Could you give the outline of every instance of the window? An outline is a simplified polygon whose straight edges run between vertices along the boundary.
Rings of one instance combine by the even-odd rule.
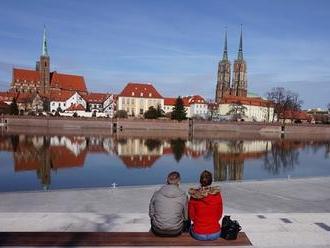
[[[132,96],[136,95],[134,94],[136,93],[132,92]]]
[[[152,95],[152,93],[149,93],[149,97],[153,96]]]
[[[143,93],[141,91],[140,96],[143,97]]]
[[[54,103],[53,101],[52,106],[55,106],[55,102]]]
[[[144,112],[142,108],[140,108],[140,115],[143,115],[143,111]]]

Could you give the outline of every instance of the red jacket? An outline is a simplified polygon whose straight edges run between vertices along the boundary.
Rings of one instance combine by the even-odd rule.
[[[201,198],[196,198],[192,195],[190,198],[188,205],[189,214],[189,218],[193,221],[193,231],[198,234],[209,234],[219,232],[221,229],[219,222],[222,216],[223,209],[222,198],[220,192],[217,192],[213,194],[209,193],[205,197]]]

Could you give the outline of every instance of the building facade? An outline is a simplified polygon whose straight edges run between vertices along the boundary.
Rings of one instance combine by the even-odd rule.
[[[129,116],[142,117],[145,112],[152,106],[156,109],[159,105],[162,110],[164,107],[164,99],[157,91],[152,84],[148,83],[128,83],[122,91],[117,98],[117,110],[122,110],[126,111]]]

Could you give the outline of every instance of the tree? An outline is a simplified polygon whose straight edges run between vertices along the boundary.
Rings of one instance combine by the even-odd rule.
[[[303,101],[299,99],[299,95],[297,93],[289,91],[282,87],[275,87],[277,88],[272,88],[272,90],[268,92],[267,93],[267,99],[274,102],[274,111],[277,117],[278,122],[281,116],[283,118],[283,122],[285,122],[286,116],[289,111],[290,113],[291,118],[294,118],[294,114],[301,110],[301,106],[303,102]],[[274,115],[273,117],[273,122],[274,120]]]
[[[115,118],[128,118],[128,115],[126,111],[124,110],[118,110],[115,115]]]
[[[158,119],[160,117],[164,117],[165,116],[165,112],[158,103],[157,108],[157,113]]]
[[[175,159],[178,163],[180,161],[183,155],[185,148],[186,141],[179,138],[178,139],[174,139],[170,141],[171,148]]]
[[[156,110],[153,106],[150,106],[148,110],[144,113],[144,118],[147,119],[156,119],[159,117],[158,114],[157,108]]]
[[[46,98],[44,98],[43,101],[43,111],[48,112],[50,111],[50,101]]]
[[[296,113],[300,112],[303,101],[299,99],[299,94],[294,92],[288,91],[287,90],[286,97],[286,104],[287,106],[283,109],[286,109],[287,112],[290,112],[291,122],[296,118]],[[284,122],[286,118],[284,114]]]
[[[18,106],[16,100],[16,99],[15,97],[10,105],[10,114],[13,115],[18,115],[19,113]]]
[[[91,106],[89,102],[87,102],[86,105],[86,112],[91,112]]]
[[[161,141],[157,139],[146,139],[144,144],[147,146],[148,151],[153,152],[151,151],[158,150],[161,146]]]
[[[236,119],[241,118],[243,118],[241,117],[245,115],[245,111],[248,109],[239,101],[236,102],[231,104],[230,103],[230,108],[228,112],[227,111],[227,115],[231,115]]]
[[[171,120],[172,119],[180,121],[187,119],[186,115],[186,110],[184,106],[183,100],[180,96],[176,99],[175,106],[174,105],[173,109],[171,116]]]

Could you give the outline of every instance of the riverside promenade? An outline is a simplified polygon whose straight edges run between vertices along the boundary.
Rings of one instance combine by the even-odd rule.
[[[247,234],[254,247],[330,247],[330,177],[322,177],[318,178],[284,179],[261,181],[229,182],[217,183],[221,188],[224,201],[224,214],[229,215],[238,220]],[[148,213],[148,206],[151,195],[160,185],[155,186],[82,189],[26,192],[0,193],[0,231],[110,231],[114,232],[129,231],[148,231],[150,227]],[[183,184],[182,188],[187,189],[193,185]]]

